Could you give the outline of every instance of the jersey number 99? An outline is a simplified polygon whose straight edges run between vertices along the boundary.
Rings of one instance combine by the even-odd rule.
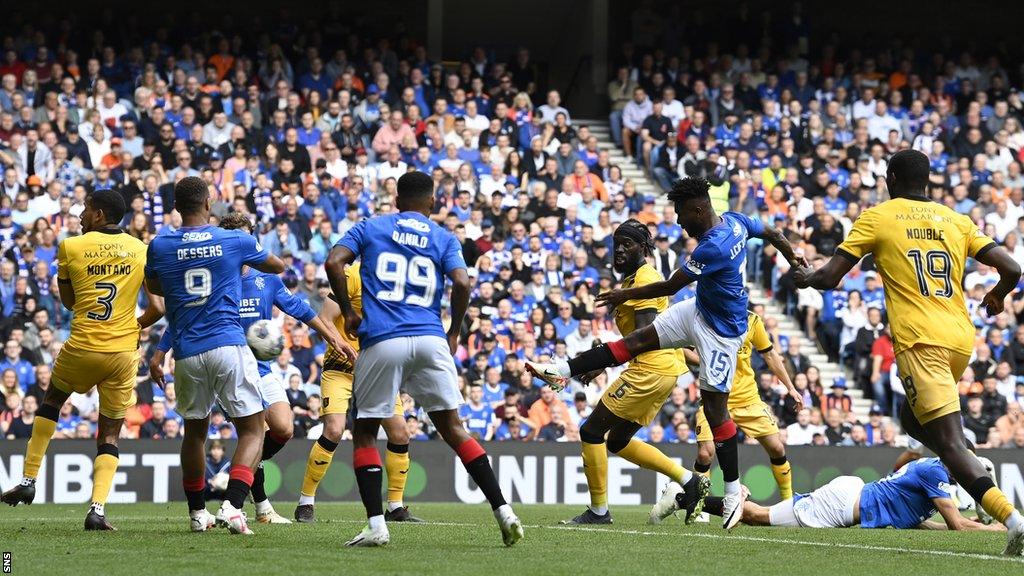
[[[434,262],[429,258],[422,256],[415,256],[409,259],[400,254],[389,252],[383,252],[377,257],[376,276],[380,281],[393,284],[393,288],[389,290],[380,290],[375,294],[380,301],[401,302],[414,306],[428,307],[432,306],[437,290],[437,276]],[[423,295],[411,293],[407,295],[407,286],[422,288]]]

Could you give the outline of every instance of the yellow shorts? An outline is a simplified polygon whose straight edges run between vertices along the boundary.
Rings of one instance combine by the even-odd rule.
[[[769,407],[760,400],[752,404],[741,407],[729,407],[729,413],[736,426],[748,436],[754,438],[760,438],[774,434],[778,434],[779,430],[774,415]],[[713,442],[713,435],[707,420],[702,406],[697,413],[695,430],[698,442]]]
[[[924,344],[919,344],[901,352],[895,358],[905,392],[907,401],[919,423],[924,424],[941,416],[960,411],[960,404],[957,383],[970,361],[969,356],[944,347]]]
[[[626,369],[607,390],[601,400],[610,412],[621,418],[645,426],[654,420],[668,396],[677,384],[678,376],[668,376],[640,370]]]
[[[111,419],[123,418],[128,408],[134,404],[133,397],[140,364],[139,350],[118,352],[103,352],[84,350],[67,343],[61,349],[53,364],[52,383],[58,389],[68,394],[75,393],[86,394],[94,387],[98,388],[100,414]]]
[[[321,388],[322,404],[320,412],[321,417],[331,414],[347,414],[352,395],[353,375],[348,373],[332,370],[324,370],[321,375],[320,384]],[[395,415],[401,416],[405,411],[400,395],[396,397]]]

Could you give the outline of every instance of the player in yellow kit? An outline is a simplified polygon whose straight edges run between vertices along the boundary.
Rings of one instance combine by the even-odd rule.
[[[802,397],[795,389],[785,368],[782,358],[774,348],[770,337],[766,331],[762,318],[751,310],[748,314],[748,331],[744,342],[737,355],[736,375],[728,403],[728,410],[734,422],[746,435],[757,440],[766,451],[770,459],[772,472],[779,488],[780,498],[784,500],[792,497],[792,483],[791,470],[772,410],[760,398],[754,372],[750,362],[752,351],[756,349],[761,355],[771,371],[786,386],[789,395],[796,403],[795,411],[800,411],[803,403]],[[715,454],[713,436],[702,408],[697,413],[696,429],[698,446],[698,454],[694,467],[695,471],[702,474],[708,474]],[[693,364],[700,363],[696,353],[686,352],[687,357]]]
[[[1024,550],[1024,518],[1004,496],[969,448],[962,431],[957,383],[972,355],[975,330],[969,318],[963,296],[962,279],[968,257],[998,269],[1000,280],[984,297],[983,305],[990,316],[1003,312],[1005,297],[1017,286],[1022,270],[1008,253],[980,232],[970,218],[929,200],[924,194],[929,181],[929,160],[924,154],[909,149],[896,153],[889,161],[886,180],[891,199],[863,212],[834,256],[817,271],[805,266],[794,272],[797,286],[832,290],[861,258],[871,253],[883,280],[897,367],[907,395],[900,416],[904,429],[939,456],[952,475],[988,513],[1008,528],[1008,541],[1004,554],[1021,555]]]
[[[138,349],[140,330],[151,325],[163,315],[162,300],[147,292],[149,305],[141,317],[136,317],[136,304],[140,289],[144,289],[145,244],[124,232],[119,226],[126,210],[123,198],[114,191],[102,190],[87,197],[81,218],[85,235],[65,239],[58,247],[58,281],[62,305],[74,313],[70,335],[54,362],[52,383],[37,414],[26,452],[23,482],[0,497],[4,503],[14,506],[20,503],[31,504],[35,495],[35,481],[62,407],[72,392],[86,393],[96,386],[99,394],[98,446],[94,466],[92,504],[85,520],[85,530],[114,530],[105,517],[104,507],[118,464],[118,438],[126,411],[134,402],[134,392],[140,361]]]
[[[321,374],[321,392],[322,398],[321,417],[323,432],[311,449],[307,462],[298,505],[295,510],[294,516],[297,522],[308,523],[315,521],[314,503],[316,491],[330,464],[345,427],[352,394],[354,364],[329,345],[324,356],[324,365]],[[404,411],[400,396],[397,397],[394,416],[382,421],[387,437],[385,464],[388,482],[388,493],[385,520],[389,522],[420,522],[421,520],[411,515],[403,502],[403,495],[408,476],[409,464],[409,439],[403,416]],[[355,350],[359,350],[358,337],[346,331],[344,315],[333,295],[324,304],[319,316],[323,321],[334,325],[342,336]],[[360,265],[357,261],[346,269],[348,297],[356,314],[362,315]]]
[[[677,383],[679,376],[688,371],[680,350],[655,350],[637,356],[615,382],[610,386],[580,430],[584,467],[592,503],[583,513],[562,523],[571,524],[611,524],[612,518],[607,506],[607,483],[608,451],[612,452],[639,466],[662,473],[677,483],[688,484],[687,493],[694,495],[688,512],[699,514],[704,498],[710,490],[710,480],[684,468],[653,446],[633,437],[640,428],[651,423]],[[623,278],[623,287],[641,286],[663,281],[663,276],[644,260],[653,252],[653,243],[648,227],[631,218],[619,225],[614,234],[614,268]],[[667,296],[653,299],[629,300],[617,306],[614,312],[616,324],[621,334],[627,334],[652,323],[656,315],[669,307]],[[593,373],[582,377],[585,382],[597,374]]]

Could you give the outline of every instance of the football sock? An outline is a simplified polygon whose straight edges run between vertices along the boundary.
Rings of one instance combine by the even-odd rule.
[[[225,495],[225,499],[229,501],[234,508],[238,509],[242,509],[245,499],[248,495],[254,479],[254,474],[252,469],[243,465],[235,464],[231,466],[229,474],[229,481]]]
[[[253,482],[251,488],[252,497],[255,503],[261,503],[268,500],[264,485],[265,477],[265,473],[263,463],[260,462],[253,474]]]
[[[723,473],[723,479],[725,483],[725,490],[727,494],[740,492],[738,457],[738,443],[735,423],[730,419],[712,429],[718,461]]]
[[[694,465],[694,472],[703,476],[710,477],[711,463],[704,464],[699,462],[700,461],[695,460]]]
[[[279,452],[290,439],[290,436],[280,436],[272,434],[269,431],[265,433],[261,459],[263,461],[270,460]]]
[[[353,453],[353,463],[361,500],[366,510],[367,518],[372,519],[379,516],[383,517],[383,505],[381,497],[382,479],[382,469],[380,456],[374,445],[355,449]],[[371,522],[371,528],[376,529]]]
[[[205,478],[201,476],[195,479],[183,479],[183,485],[187,500],[190,512],[193,511],[205,509],[206,505],[205,496]]]
[[[44,403],[39,409],[33,422],[32,433],[27,448],[24,465],[24,477],[31,479],[36,478],[51,439],[56,429],[56,422],[59,417],[59,409]]]
[[[568,361],[569,374],[561,374],[565,376],[584,374],[593,371],[619,365],[629,361],[632,357],[625,344],[624,339],[607,344],[603,344],[585,351]]]
[[[1007,525],[1007,520],[1013,516],[1015,509],[1003,492],[996,487],[991,477],[985,475],[975,480],[968,488],[970,495],[982,506],[985,511],[1002,524]]]
[[[587,441],[582,441],[582,453],[585,475],[587,480],[591,503],[590,508],[595,514],[602,515],[607,512],[607,481],[608,457],[605,443],[591,443]]]
[[[332,461],[334,452],[339,444],[321,436],[312,446],[307,461],[300,494],[300,504],[312,504],[319,484],[323,478]],[[309,498],[308,503],[301,500],[305,498]]]
[[[792,483],[791,466],[785,455],[780,457],[771,459],[771,466],[772,472],[779,489],[780,499],[785,500],[791,498],[793,493],[792,488]]]
[[[668,477],[673,481],[684,484],[692,477],[692,473],[676,462],[668,457],[657,448],[647,443],[634,438],[623,448],[617,452],[619,456],[643,468],[658,472]]]
[[[404,490],[407,482],[410,463],[409,444],[395,444],[387,442],[384,463],[387,476],[387,493],[388,509],[392,510],[402,507]]]
[[[497,509],[506,503],[485,451],[475,439],[470,438],[458,446],[455,450],[469,474],[484,493],[493,510]]]
[[[104,443],[98,447],[96,456],[94,460],[92,503],[101,506],[105,505],[119,462],[119,452],[116,444]]]
[[[723,497],[707,496],[704,502],[703,511],[709,514],[717,516],[722,516],[723,508]]]

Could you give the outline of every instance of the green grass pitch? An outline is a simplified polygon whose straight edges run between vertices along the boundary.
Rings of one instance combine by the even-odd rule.
[[[526,538],[510,550],[503,547],[496,523],[486,505],[412,504],[412,512],[432,523],[391,525],[391,545],[381,549],[345,549],[342,544],[364,524],[362,507],[356,503],[318,504],[316,525],[253,526],[255,536],[232,536],[222,528],[206,534],[190,534],[184,503],[108,505],[107,516],[120,530],[111,534],[81,531],[86,507],[46,504],[0,509],[0,553],[10,552],[11,574],[92,575],[96,576],[178,574],[214,576],[280,574],[457,575],[550,576],[561,574],[590,575],[659,574],[779,574],[790,576],[831,574],[862,575],[1012,574],[1024,571],[1024,561],[998,556],[1005,543],[1003,534],[848,529],[822,530],[741,527],[726,533],[716,522],[688,527],[672,518],[661,526],[646,525],[647,507],[614,508],[614,526],[560,527],[556,523],[581,511],[581,507],[532,505],[515,507],[526,525]],[[282,515],[291,516],[294,503],[279,502],[275,505]]]

